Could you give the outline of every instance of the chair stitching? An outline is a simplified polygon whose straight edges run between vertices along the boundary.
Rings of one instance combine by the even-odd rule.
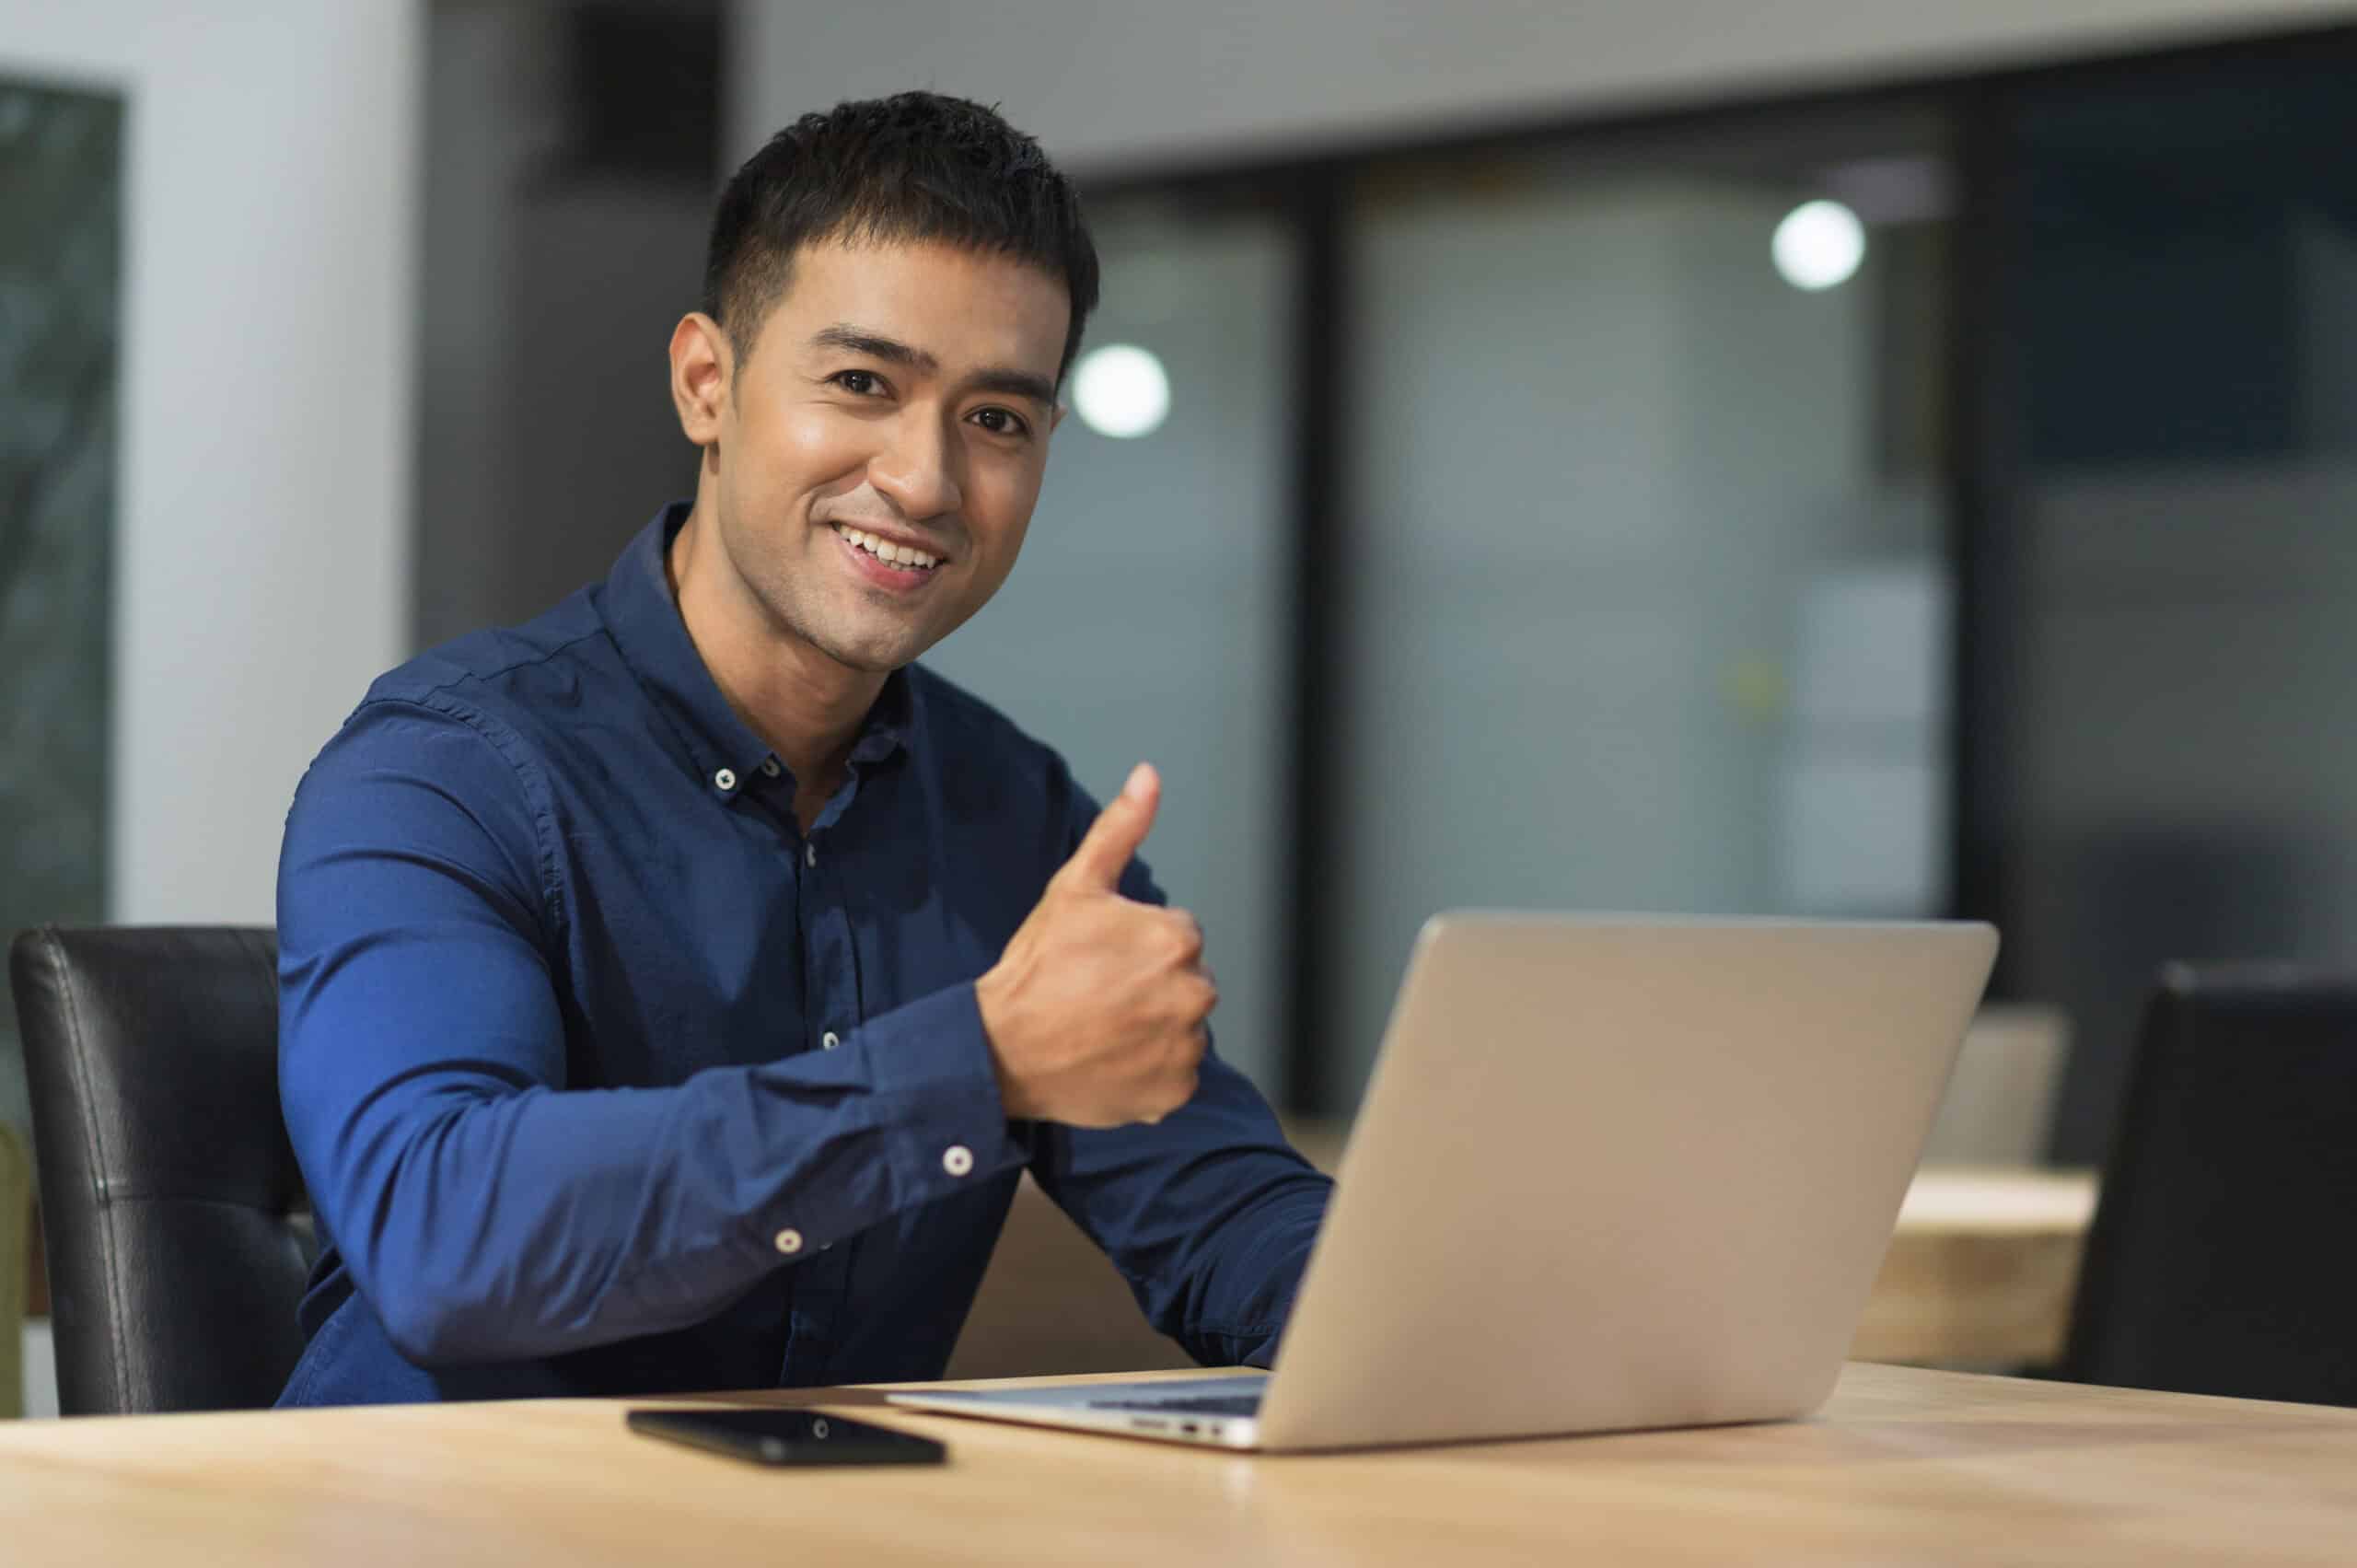
[[[91,1182],[108,1284],[104,1316],[111,1352],[110,1376],[112,1401],[119,1408],[124,1403],[127,1341],[121,1312],[122,1291],[119,1267],[119,1249],[114,1244],[112,1218],[104,1176],[107,1166],[106,1149],[95,1113],[83,1056],[85,1037],[77,993],[56,927],[44,927],[42,934],[65,1002],[70,1046],[67,1060],[95,1167]]]

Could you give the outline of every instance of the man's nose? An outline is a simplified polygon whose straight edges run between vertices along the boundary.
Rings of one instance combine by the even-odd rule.
[[[958,472],[961,452],[953,434],[935,412],[912,406],[893,422],[891,441],[869,464],[869,482],[907,518],[918,520],[958,512],[963,501]]]

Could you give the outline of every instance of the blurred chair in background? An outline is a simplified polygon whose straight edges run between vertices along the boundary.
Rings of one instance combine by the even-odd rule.
[[[1982,1008],[1968,1028],[1955,1069],[1928,1138],[1922,1164],[2026,1168],[2043,1164],[2070,1040],[2069,1019],[2058,1008],[2001,1004]]]
[[[2278,965],[2166,969],[2145,1016],[2084,1265],[2062,1375],[2074,1381],[2304,1402],[2357,1404],[2357,976],[2326,976]]]
[[[30,1210],[32,1189],[29,1161],[10,1128],[0,1124],[0,1420],[21,1416],[25,1410],[23,1353],[24,1314],[27,1301]]]
[[[273,1402],[302,1348],[296,1311],[313,1250],[301,1180],[281,1119],[276,1085],[277,1005],[275,934],[263,928],[41,929],[21,934],[11,950],[11,973],[27,1063],[48,1251],[60,1410],[65,1415],[266,1407]]]

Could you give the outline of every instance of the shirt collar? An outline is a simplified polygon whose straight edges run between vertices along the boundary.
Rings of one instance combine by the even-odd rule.
[[[697,772],[713,794],[731,798],[765,770],[783,771],[783,761],[734,712],[691,640],[668,579],[667,559],[670,543],[691,512],[691,503],[675,501],[657,514],[623,550],[599,593],[598,610],[618,649],[682,743]],[[888,676],[849,754],[853,764],[880,762],[906,746],[913,725],[914,694],[906,669]]]

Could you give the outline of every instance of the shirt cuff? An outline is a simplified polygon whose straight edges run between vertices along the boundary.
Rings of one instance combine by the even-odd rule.
[[[1026,1161],[1027,1155],[1004,1112],[993,1058],[972,982],[962,982],[868,1021],[858,1034],[875,1089],[886,1109],[886,1156],[901,1204],[922,1202],[949,1196]]]

